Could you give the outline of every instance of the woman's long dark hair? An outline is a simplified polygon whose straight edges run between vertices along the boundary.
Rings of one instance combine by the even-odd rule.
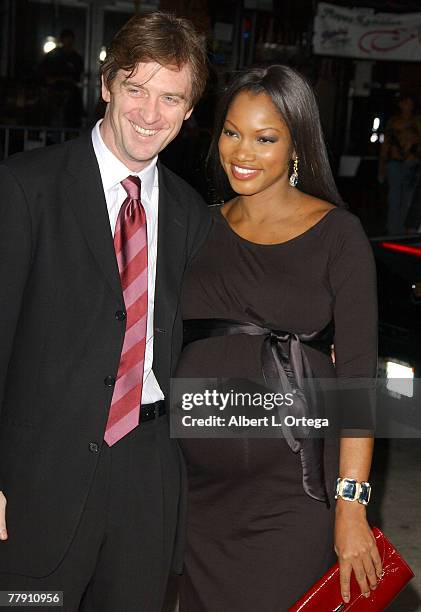
[[[299,159],[299,179],[298,188],[303,192],[339,206],[345,206],[338,192],[332,173],[323,136],[317,103],[311,87],[299,73],[284,65],[272,65],[268,67],[248,69],[234,76],[223,93],[217,108],[213,136],[207,161],[215,178],[215,184],[219,197],[223,198],[231,191],[228,180],[219,160],[218,143],[229,107],[237,95],[242,92],[265,93],[269,96],[288,127],[295,152]]]

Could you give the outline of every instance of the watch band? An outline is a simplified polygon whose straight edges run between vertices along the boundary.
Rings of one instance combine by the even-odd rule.
[[[350,478],[338,478],[336,483],[335,492],[335,499],[341,498],[347,501],[357,501],[366,506],[370,502],[371,488],[370,482],[358,482],[357,480]]]

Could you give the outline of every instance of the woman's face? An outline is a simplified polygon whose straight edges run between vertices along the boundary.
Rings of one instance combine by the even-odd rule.
[[[288,176],[289,162],[294,156],[293,147],[289,130],[267,93],[256,93],[245,91],[240,93],[235,97],[228,110],[218,144],[221,164],[234,191],[242,195],[254,195],[279,186],[288,184]]]

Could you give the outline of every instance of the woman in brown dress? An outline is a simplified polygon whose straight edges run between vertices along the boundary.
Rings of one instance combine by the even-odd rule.
[[[186,329],[205,318],[211,327],[219,320],[218,334],[205,333],[184,348],[177,375],[182,378],[237,377],[253,379],[262,378],[261,348],[271,335],[267,330],[285,330],[277,338],[282,353],[295,341],[315,377],[374,378],[376,371],[376,281],[371,249],[357,218],[343,209],[331,174],[321,130],[316,102],[310,87],[297,72],[277,64],[268,68],[247,70],[232,81],[221,100],[212,150],[221,175],[227,178],[235,196],[221,207],[214,207],[211,232],[186,271],[182,302]],[[299,449],[282,437],[264,439],[246,438],[181,439],[189,476],[187,544],[180,603],[182,612],[280,612],[288,609],[328,569],[338,555],[341,566],[342,594],[346,601],[352,569],[364,594],[374,587],[382,566],[362,503],[334,499],[333,487],[337,477],[368,481],[373,444],[371,438],[342,438],[340,446],[331,439],[299,444]],[[334,322],[335,366],[330,354],[305,341]],[[230,323],[236,328],[241,322],[262,334],[226,332]]]

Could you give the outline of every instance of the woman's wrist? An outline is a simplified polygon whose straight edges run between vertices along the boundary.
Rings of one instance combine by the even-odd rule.
[[[366,517],[366,506],[357,502],[348,501],[341,498],[336,499],[336,515],[352,516],[359,517]]]

